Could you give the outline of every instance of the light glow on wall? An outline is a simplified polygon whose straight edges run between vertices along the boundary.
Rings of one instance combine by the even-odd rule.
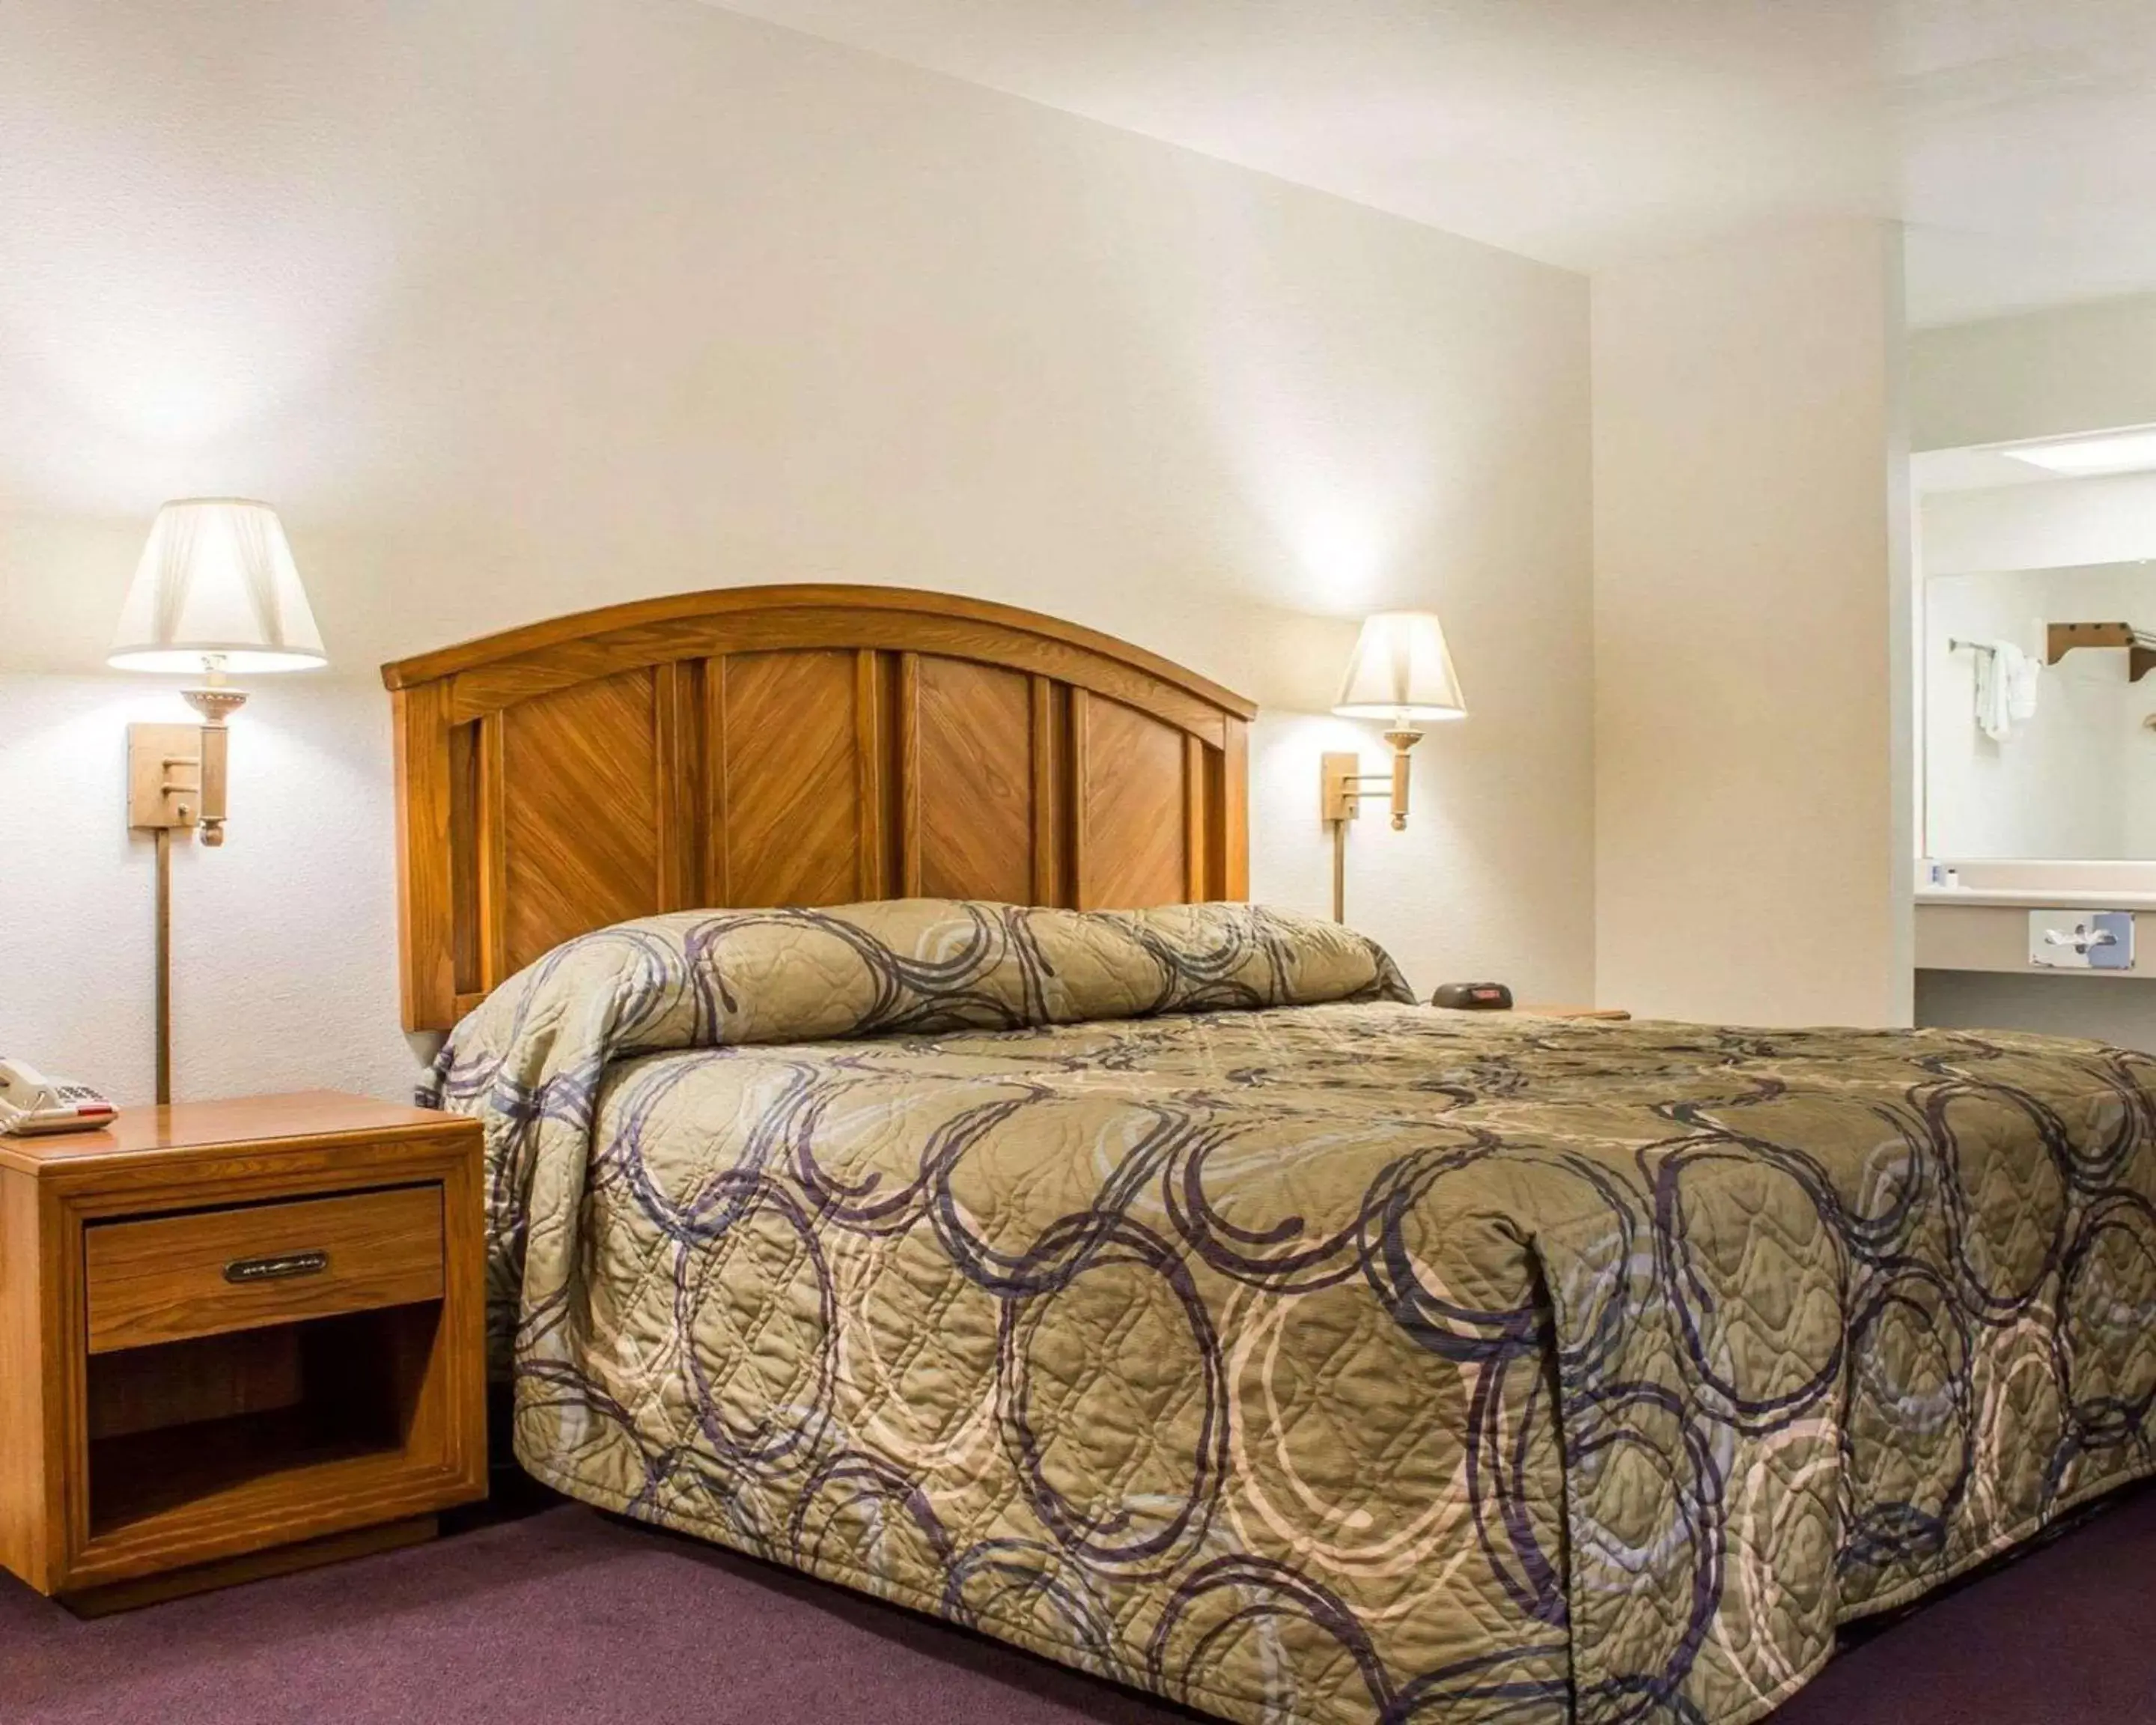
[[[318,13],[274,24],[238,47],[182,8],[81,14],[75,33],[17,33],[0,63],[0,109],[8,117],[0,161],[0,205],[8,210],[8,263],[0,288],[0,465],[16,495],[44,508],[96,513],[140,512],[163,497],[242,484],[290,495],[287,471],[312,456],[290,424],[320,420],[309,402],[352,365],[362,329],[381,312],[398,262],[396,242],[362,190],[367,158],[304,80],[266,79],[254,58],[274,53],[283,33],[320,26]],[[362,59],[317,45],[321,77],[363,78]]]

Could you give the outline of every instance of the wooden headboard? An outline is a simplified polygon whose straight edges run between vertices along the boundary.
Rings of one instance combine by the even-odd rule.
[[[965,896],[1096,909],[1241,896],[1246,893],[1246,731],[1253,705],[1160,657],[1098,633],[1011,607],[911,589],[792,584],[726,589],[635,602],[544,622],[384,666],[395,715],[403,1022],[412,1029],[446,1029],[495,984],[568,937],[643,914],[706,906],[809,905],[914,896]]]

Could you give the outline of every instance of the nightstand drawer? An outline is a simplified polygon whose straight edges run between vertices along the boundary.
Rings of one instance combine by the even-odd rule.
[[[95,1353],[443,1297],[444,1289],[442,1189],[429,1183],[337,1196],[91,1224],[85,1232],[85,1260],[89,1351]]]

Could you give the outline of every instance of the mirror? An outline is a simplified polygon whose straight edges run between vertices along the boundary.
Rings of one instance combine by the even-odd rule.
[[[1924,583],[1923,730],[1925,852],[1934,858],[2093,860],[2156,859],[2156,564],[2133,562],[1933,576]],[[2054,625],[2123,624],[2144,634],[2150,649],[2137,652],[2118,629],[2055,631]],[[2025,674],[2000,646],[2028,656]],[[2062,649],[2056,664],[2044,663],[2055,643]]]

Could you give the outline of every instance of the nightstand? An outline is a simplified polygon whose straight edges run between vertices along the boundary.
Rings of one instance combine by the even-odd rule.
[[[1512,1009],[1518,1014],[1563,1019],[1611,1021],[1629,1021],[1632,1015],[1628,1009],[1577,1006],[1522,1004]]]
[[[0,1567],[90,1615],[431,1537],[436,1512],[485,1496],[486,1483],[480,1136],[476,1122],[329,1092],[134,1110],[102,1132],[0,1140]]]

